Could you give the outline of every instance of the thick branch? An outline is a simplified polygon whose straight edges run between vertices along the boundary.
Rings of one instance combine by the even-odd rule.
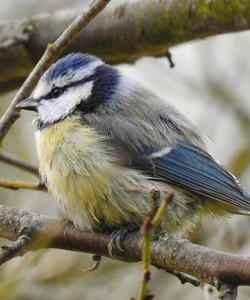
[[[144,55],[151,55],[156,56],[164,54],[168,47],[188,41],[223,33],[250,29],[250,11],[249,0],[217,0],[213,1],[189,0],[174,1],[170,0],[145,0],[134,3],[127,2],[108,9],[100,14],[93,23],[88,25],[67,51],[79,51],[92,53],[102,57],[105,61],[113,63],[125,61],[132,61]],[[1,67],[0,82],[0,91],[6,90],[6,81],[10,83],[12,88],[18,79],[27,77],[34,65],[38,61],[47,45],[56,39],[78,14],[78,10],[67,10],[50,14],[37,15],[29,18],[0,23],[0,63]]]
[[[71,224],[59,219],[38,215],[1,205],[0,206],[0,236],[21,244],[20,252],[15,244],[5,247],[0,257],[0,264],[14,256],[22,255],[27,251],[50,247],[75,251],[87,252],[109,257],[108,248],[108,244],[110,239],[109,234],[79,231]],[[188,274],[217,287],[226,286],[250,285],[250,258],[233,255],[213,250],[197,245],[191,243],[186,240],[178,240],[172,237],[152,241],[152,264],[161,269],[167,270],[173,270]],[[141,261],[142,245],[142,239],[140,233],[135,233],[127,236],[123,244],[124,251],[114,248],[112,252],[113,256],[117,259],[128,262],[136,262]],[[23,248],[25,244],[27,247],[25,252]],[[25,242],[19,242],[22,238]],[[7,252],[6,256],[3,252]]]

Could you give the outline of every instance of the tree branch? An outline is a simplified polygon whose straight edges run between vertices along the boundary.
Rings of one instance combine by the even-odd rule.
[[[218,34],[250,29],[250,9],[248,0],[218,0],[214,1],[188,0],[173,1],[169,0],[145,0],[132,3],[128,2],[111,7],[99,15],[92,24],[89,24],[67,50],[67,52],[78,51],[91,53],[103,58],[107,62],[113,63],[133,61],[144,55],[158,56],[165,54],[167,49],[171,46],[185,42]],[[78,14],[78,10],[65,10],[56,13],[37,15],[29,18],[0,23],[0,63],[1,67],[0,82],[0,90],[6,90],[6,80],[13,86],[14,82],[18,83],[17,78],[26,78],[35,64],[40,58],[48,43],[55,40],[61,33],[63,29],[67,27]]]
[[[3,139],[12,125],[19,116],[20,109],[17,109],[16,106],[19,101],[29,96],[35,86],[42,75],[48,67],[52,64],[79,33],[83,27],[87,25],[109,2],[111,0],[98,0],[93,2],[87,11],[82,12],[56,40],[53,44],[48,45],[45,52],[20,89],[13,100],[3,116],[0,121],[0,145]],[[23,34],[19,34],[18,37],[23,41],[27,41],[27,37]],[[15,38],[6,44],[15,45]],[[17,40],[18,45],[20,40]],[[3,46],[4,48],[6,43],[5,42]],[[30,29],[30,26],[26,27]],[[44,33],[49,34],[45,31]]]
[[[0,155],[0,162],[6,163],[7,164],[25,171],[28,172],[37,177],[40,178],[38,170],[38,168],[29,164],[19,160],[15,158],[9,157],[5,155]]]
[[[13,257],[22,255],[26,252],[49,247],[68,250],[92,253],[103,256],[109,257],[108,246],[110,239],[109,234],[100,232],[96,233],[91,232],[81,231],[74,227],[71,223],[55,218],[51,218],[47,216],[39,215],[1,205],[0,206],[0,236],[16,242],[13,244],[4,248],[0,256],[0,264]],[[172,237],[166,237],[152,241],[152,252],[151,263],[157,267],[166,271],[172,271],[184,273],[195,277],[199,280],[213,285],[219,288],[223,287],[223,292],[225,296],[231,291],[235,290],[239,285],[250,285],[250,257],[244,257],[217,251],[193,244],[186,240],[179,240]],[[137,262],[141,261],[142,249],[142,236],[138,233],[131,233],[125,239],[123,245],[123,252],[114,247],[112,254],[116,259],[128,262]]]
[[[43,191],[47,191],[47,190],[44,184],[41,182],[36,183],[19,180],[11,180],[3,178],[0,178],[0,187],[2,187],[16,190],[19,189],[37,190]]]

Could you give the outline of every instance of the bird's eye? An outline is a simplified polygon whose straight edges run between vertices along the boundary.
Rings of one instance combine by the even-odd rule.
[[[60,96],[61,94],[62,96],[63,90],[64,92],[63,88],[58,87],[54,87],[51,91],[50,93],[51,97],[56,98]]]

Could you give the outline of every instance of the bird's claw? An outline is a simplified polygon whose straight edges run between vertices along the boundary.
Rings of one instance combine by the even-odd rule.
[[[99,255],[93,255],[92,259],[94,260],[94,265],[91,267],[83,269],[81,269],[81,271],[86,272],[92,272],[96,270],[97,270],[100,265],[102,257]]]
[[[111,238],[108,244],[108,252],[110,256],[110,257],[114,259],[113,252],[112,254],[113,247],[117,247],[119,250],[123,252],[124,250],[121,245],[127,234],[138,229],[138,226],[134,225],[123,226],[114,230],[110,236]]]

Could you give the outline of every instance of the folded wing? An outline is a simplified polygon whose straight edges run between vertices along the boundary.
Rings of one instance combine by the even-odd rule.
[[[245,193],[236,178],[219,163],[214,160],[207,152],[187,141],[181,141],[172,149],[167,148],[160,151],[152,152],[146,156],[144,155],[132,155],[130,154],[132,167],[143,170],[155,178],[191,191],[204,196],[236,207],[245,210],[250,211],[250,206],[249,195]]]

